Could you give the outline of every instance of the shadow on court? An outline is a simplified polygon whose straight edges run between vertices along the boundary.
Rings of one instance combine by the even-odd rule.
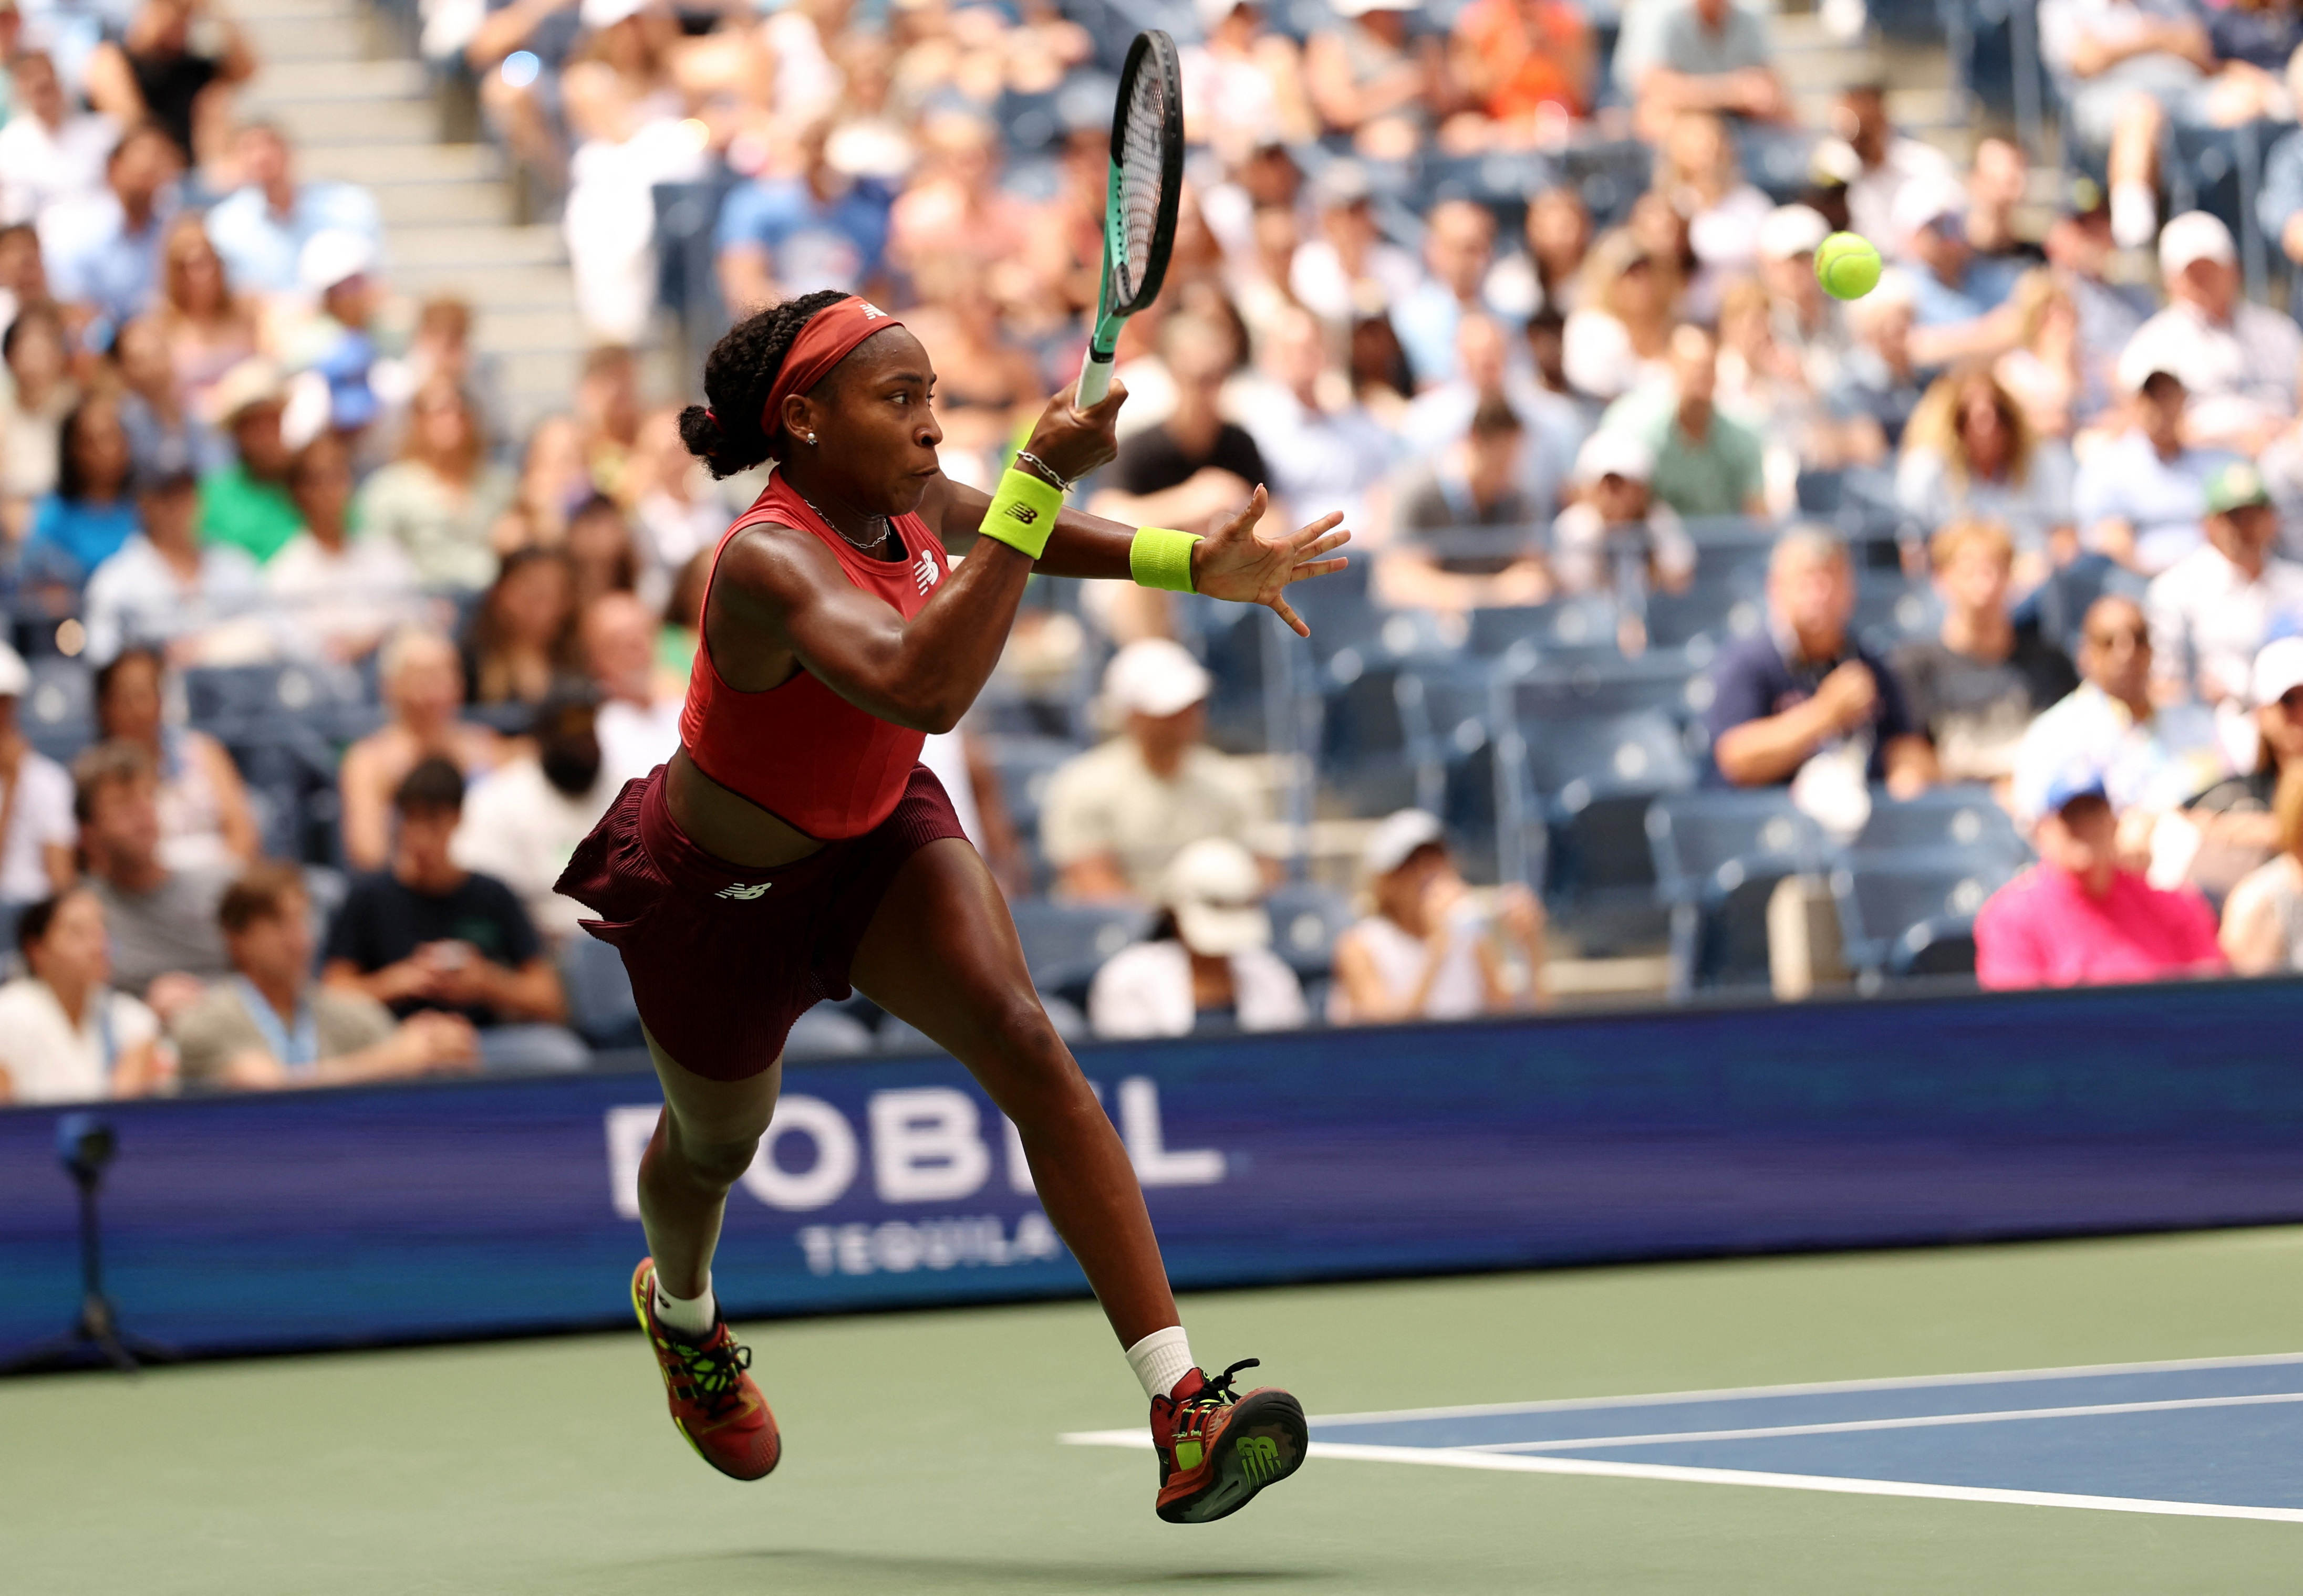
[[[1073,1592],[1119,1588],[1260,1589],[1320,1585],[1341,1578],[1341,1571],[1331,1568],[1178,1568],[1150,1561],[1070,1562],[923,1554],[909,1555],[809,1549],[772,1549],[691,1560],[697,1569],[750,1564],[797,1582],[790,1588],[816,1592]],[[659,1578],[666,1570],[666,1563],[649,1565]]]

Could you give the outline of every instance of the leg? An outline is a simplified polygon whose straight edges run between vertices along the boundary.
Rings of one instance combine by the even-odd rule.
[[[1124,1347],[1180,1323],[1139,1187],[1121,1140],[1039,1003],[1007,909],[986,867],[966,842],[947,837],[918,851],[897,871],[851,962],[856,987],[944,1047],[968,1067],[1017,1129],[1049,1218],[1079,1262]]]
[[[648,1035],[647,1045],[665,1096],[665,1108],[641,1162],[638,1186],[643,1223],[657,1273],[667,1293],[688,1299],[701,1296],[705,1288],[729,1190],[750,1166],[772,1114],[780,1084],[781,1060],[760,1076],[732,1082],[708,1079],[681,1067]]]

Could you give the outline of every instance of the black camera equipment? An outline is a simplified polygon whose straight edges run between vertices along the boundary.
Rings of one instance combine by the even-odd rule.
[[[98,1194],[104,1174],[116,1150],[116,1136],[110,1123],[93,1113],[71,1113],[58,1119],[56,1145],[59,1159],[78,1189],[82,1295],[78,1321],[69,1331],[0,1365],[0,1374],[51,1372],[82,1367],[101,1360],[123,1372],[135,1372],[142,1363],[173,1361],[176,1354],[165,1347],[122,1331],[103,1283]]]

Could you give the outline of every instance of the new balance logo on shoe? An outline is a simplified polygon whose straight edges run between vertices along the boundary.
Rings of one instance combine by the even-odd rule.
[[[929,593],[941,579],[941,570],[931,550],[922,549],[915,564],[913,572],[918,591],[923,595]]]
[[[714,895],[719,898],[743,901],[751,901],[758,899],[765,894],[772,884],[766,882],[755,884],[747,884],[738,882],[721,889]]]

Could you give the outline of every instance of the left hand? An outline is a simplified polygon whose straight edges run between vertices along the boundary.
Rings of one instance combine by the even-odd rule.
[[[1320,559],[1350,540],[1350,532],[1337,529],[1344,517],[1335,511],[1295,532],[1271,539],[1254,531],[1269,503],[1267,490],[1259,484],[1245,508],[1221,525],[1194,550],[1193,581],[1194,591],[1214,598],[1268,606],[1300,636],[1310,637],[1310,630],[1281,594],[1292,583],[1339,571],[1348,563],[1345,559]]]

